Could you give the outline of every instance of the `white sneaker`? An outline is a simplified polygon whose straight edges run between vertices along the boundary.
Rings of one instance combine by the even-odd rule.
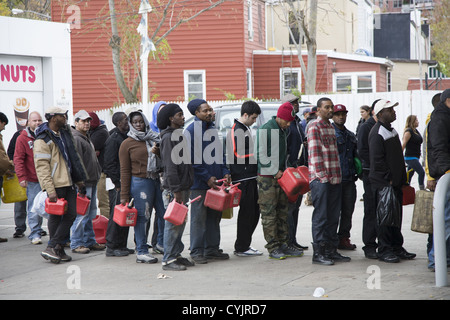
[[[159,260],[151,255],[152,254],[146,253],[148,254],[139,255],[138,253],[136,261],[138,263],[155,263]]]
[[[41,238],[35,238],[31,240],[31,244],[35,245],[42,244]]]
[[[245,257],[250,256],[259,256],[263,254],[263,253],[258,250],[251,247],[246,251],[244,252],[239,252],[235,251],[234,254],[237,256]]]

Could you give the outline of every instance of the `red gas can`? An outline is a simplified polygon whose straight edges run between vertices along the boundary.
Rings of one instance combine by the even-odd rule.
[[[405,185],[402,187],[403,197],[402,204],[405,205],[414,204],[415,202],[415,189],[409,185]]]
[[[85,215],[86,212],[90,204],[90,198],[85,195],[78,193],[77,198],[77,202],[76,206],[77,208],[77,214],[81,215]]]
[[[205,206],[217,211],[222,211],[228,208],[229,208],[231,196],[225,186],[219,186],[217,190],[212,188],[207,191],[206,194],[205,198],[204,203]]]
[[[106,233],[109,219],[101,215],[97,215],[92,221],[94,231],[96,240],[97,243],[102,244],[106,243]]]
[[[279,185],[285,192],[289,198],[293,198],[294,196],[299,194],[303,194],[309,191],[309,175],[308,168],[304,166],[301,166],[296,168],[290,167],[286,169],[283,173],[282,177],[278,181]]]
[[[199,200],[202,196],[198,196],[190,201],[186,205],[176,202],[175,199],[169,204],[166,210],[164,217],[164,219],[170,222],[175,225],[180,225],[186,220],[186,216],[188,211],[188,206],[193,202]]]
[[[226,189],[229,189],[230,201],[229,206],[230,208],[239,206],[242,193],[242,192],[237,186],[241,183],[236,183],[238,184],[232,185],[228,188]]]
[[[115,206],[114,211],[113,221],[117,223],[119,226],[126,227],[134,226],[136,225],[137,215],[137,209],[133,207],[133,198],[128,205],[128,203],[125,205],[119,204]]]
[[[67,209],[67,200],[60,198],[55,202],[50,202],[48,197],[47,199],[46,197],[45,204],[45,210],[48,214],[57,215],[63,215],[66,213]]]

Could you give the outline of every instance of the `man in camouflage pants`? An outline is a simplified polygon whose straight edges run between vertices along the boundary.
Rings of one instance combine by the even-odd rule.
[[[281,260],[287,257],[299,257],[303,255],[303,250],[288,246],[288,226],[287,222],[288,212],[288,200],[287,196],[278,183],[278,179],[281,178],[286,167],[287,141],[287,129],[294,118],[293,107],[288,101],[280,106],[276,116],[273,117],[258,130],[257,137],[256,153],[257,157],[258,173],[257,181],[258,185],[258,203],[260,207],[261,215],[261,219],[265,240],[267,241],[266,248],[269,253],[269,258]]]

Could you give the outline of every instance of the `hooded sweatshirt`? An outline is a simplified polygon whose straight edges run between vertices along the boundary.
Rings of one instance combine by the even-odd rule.
[[[14,157],[14,161],[15,169],[19,182],[24,181],[34,182],[38,182],[38,180],[35,169],[34,164],[33,146],[35,138],[34,132],[28,127],[22,131],[16,141]]]

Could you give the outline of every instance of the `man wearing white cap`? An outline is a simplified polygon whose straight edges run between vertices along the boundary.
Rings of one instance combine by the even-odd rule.
[[[401,232],[402,212],[402,186],[406,184],[406,173],[405,166],[401,144],[398,133],[390,124],[396,120],[396,114],[394,108],[399,104],[381,99],[374,106],[374,113],[378,120],[371,130],[368,139],[369,148],[370,168],[369,176],[375,195],[375,203],[377,203],[378,249],[378,256],[380,261],[391,263],[395,263],[400,261],[400,259],[412,259],[417,255],[407,252],[403,247],[403,237]],[[384,201],[390,194],[393,200],[389,201]]]
[[[70,261],[71,257],[65,254],[64,247],[70,236],[70,228],[77,215],[76,210],[76,192],[74,188],[75,183],[79,188],[84,187],[84,182],[86,179],[86,173],[79,156],[76,151],[70,127],[66,125],[67,119],[67,111],[59,107],[49,107],[44,114],[47,121],[38,127],[35,132],[36,138],[33,149],[36,172],[41,188],[46,191],[50,202],[56,202],[59,198],[63,198],[68,201],[67,210],[64,215],[50,215],[48,221],[49,234],[50,238],[46,250],[41,253],[42,257],[54,263],[58,263],[61,261]]]
[[[81,158],[83,164],[86,170],[87,176],[85,183],[85,188],[79,189],[78,192],[90,198],[90,203],[85,215],[78,215],[71,228],[71,248],[73,253],[88,253],[92,250],[101,250],[105,249],[105,245],[101,245],[96,242],[92,221],[97,216],[97,184],[100,178],[101,172],[101,167],[97,158],[94,146],[90,139],[88,132],[90,128],[90,123],[92,118],[86,110],[80,110],[74,115],[75,127],[72,127],[72,133],[74,137],[75,146]]]

